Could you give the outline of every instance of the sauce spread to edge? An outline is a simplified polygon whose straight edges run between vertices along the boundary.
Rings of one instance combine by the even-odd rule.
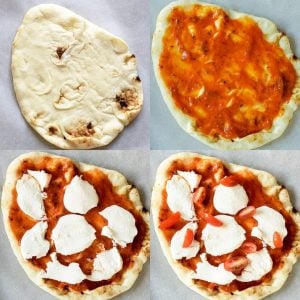
[[[189,8],[174,7],[168,18],[168,26],[163,37],[163,47],[159,63],[160,73],[177,107],[185,114],[194,119],[194,129],[217,141],[221,137],[229,139],[239,138],[271,128],[274,119],[282,114],[284,104],[288,102],[291,97],[296,80],[296,72],[292,64],[287,58],[281,48],[274,43],[267,42],[261,29],[251,18],[247,17],[232,19],[221,9],[210,6],[193,5]]]
[[[65,209],[63,204],[64,188],[71,180],[76,175],[80,176],[94,186],[99,197],[99,201],[98,206],[90,210],[84,215],[86,219],[96,230],[96,239],[90,247],[81,252],[71,255],[62,255],[57,252],[57,258],[61,264],[68,265],[72,262],[77,262],[84,273],[90,274],[93,267],[93,261],[97,254],[106,249],[110,249],[113,247],[112,240],[106,237],[101,235],[101,228],[107,224],[107,221],[98,214],[105,208],[114,204],[118,205],[129,211],[134,216],[136,223],[135,223],[138,233],[131,244],[127,244],[126,248],[117,247],[123,260],[123,268],[110,279],[96,282],[85,280],[78,284],[70,284],[50,279],[44,279],[47,284],[65,292],[72,291],[83,293],[86,290],[92,290],[99,287],[119,282],[126,271],[132,264],[132,257],[139,253],[147,234],[148,228],[144,220],[133,204],[127,197],[116,194],[111,183],[106,174],[97,169],[93,169],[82,173],[69,159],[57,159],[50,157],[42,157],[44,158],[32,160],[30,159],[23,160],[17,172],[18,179],[29,169],[38,171],[42,170],[53,175],[49,187],[45,189],[47,196],[44,202],[47,218],[48,227],[45,238],[50,241],[51,245],[50,249],[47,255],[38,259],[34,258],[29,260],[33,265],[45,271],[47,262],[51,261],[50,254],[56,250],[54,244],[51,240],[51,233],[61,216],[71,213]],[[22,237],[26,231],[33,227],[37,222],[25,214],[19,207],[17,203],[17,193],[15,188],[12,195],[13,199],[9,212],[9,220],[11,229],[16,239],[20,242]]]
[[[273,261],[273,269],[259,280],[248,282],[242,282],[235,280],[229,284],[225,285],[219,285],[201,280],[194,280],[194,282],[213,291],[221,291],[230,293],[237,290],[239,291],[271,281],[273,275],[282,265],[281,258],[289,253],[296,236],[297,226],[292,218],[279,200],[271,196],[266,195],[261,184],[254,174],[249,171],[245,171],[232,174],[226,169],[220,161],[211,162],[207,160],[198,158],[193,159],[175,160],[167,171],[167,178],[170,179],[178,170],[183,171],[193,171],[203,176],[200,185],[206,187],[207,195],[203,204],[202,212],[206,212],[215,215],[219,214],[213,205],[213,201],[214,189],[218,184],[219,179],[229,175],[233,175],[236,182],[242,185],[245,189],[249,198],[248,206],[251,205],[257,207],[265,205],[275,209],[283,215],[288,233],[284,240],[283,248],[279,249],[273,249],[268,246],[266,247]],[[257,222],[254,218],[250,218],[242,220],[235,216],[235,220],[246,230],[246,241],[250,241],[256,244],[258,251],[263,247],[261,240],[251,236],[251,231],[253,227],[257,226]],[[244,255],[241,249],[239,248],[231,253],[220,256],[214,256],[207,254],[207,259],[211,264],[216,266],[224,262],[229,256]],[[172,213],[167,204],[167,193],[165,188],[162,193],[162,202],[159,214],[159,221],[161,222],[168,218]],[[199,254],[205,252],[205,247],[202,242],[200,251],[195,258],[187,259],[178,260],[186,267],[195,271],[197,263],[201,261]],[[188,222],[181,219],[174,227],[162,231],[167,241],[170,242],[174,234],[184,226]],[[201,241],[201,235],[206,223],[200,220],[198,223],[198,229],[194,239]],[[197,213],[197,207],[195,209]]]

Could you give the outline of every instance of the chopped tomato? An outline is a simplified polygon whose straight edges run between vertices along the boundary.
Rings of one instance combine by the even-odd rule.
[[[219,220],[215,217],[214,216],[207,213],[200,213],[200,216],[204,221],[213,226],[219,227],[223,225],[223,222]]]
[[[244,219],[253,217],[256,211],[256,208],[253,206],[249,206],[245,208],[240,211],[237,216],[240,218],[244,218]]]
[[[194,237],[194,234],[192,230],[191,229],[187,229],[183,243],[182,247],[186,248],[190,246],[193,241]]]
[[[230,187],[234,186],[238,184],[236,180],[235,180],[233,176],[227,176],[223,178],[220,181],[221,184],[225,186]]]
[[[275,230],[273,237],[273,242],[275,247],[278,248],[282,248],[283,246],[283,240],[280,234],[281,233],[279,233],[276,231]]]
[[[245,254],[252,253],[256,252],[257,248],[256,244],[252,242],[244,242],[241,247],[241,249]]]
[[[225,261],[224,266],[225,270],[226,270],[233,273],[237,275],[241,275],[240,274],[244,268],[248,265],[249,261],[246,257],[242,256],[237,256],[229,258]]]
[[[165,220],[160,223],[159,228],[162,229],[166,229],[170,228],[176,224],[180,219],[181,215],[180,216],[180,212],[177,212],[173,214]]]
[[[198,188],[197,188],[193,194],[192,201],[193,199],[193,203],[197,206],[201,206],[206,196],[206,191],[205,187],[200,187]]]

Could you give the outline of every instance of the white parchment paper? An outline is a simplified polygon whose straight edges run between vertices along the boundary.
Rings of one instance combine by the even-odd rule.
[[[300,54],[300,32],[299,28],[300,12],[300,0],[288,0],[284,1],[280,0],[203,0],[203,2],[218,4],[229,9],[237,10],[246,13],[268,18],[277,24],[278,28],[282,31],[286,33],[290,40],[294,52],[299,58]],[[209,147],[192,137],[181,128],[171,114],[163,100],[153,72],[153,68],[151,68],[151,149],[210,149]],[[299,108],[294,115],[293,119],[284,133],[280,138],[260,148],[261,149],[300,149],[300,112]],[[172,1],[168,0],[151,0],[151,34],[153,34],[157,16],[162,8]]]
[[[137,59],[139,74],[142,81],[144,93],[144,107],[136,119],[109,145],[104,149],[147,149],[149,146],[149,119],[150,115],[149,100],[149,69],[150,65],[149,46],[150,41],[149,22],[149,0],[131,0],[127,1],[121,0],[53,0],[49,1],[37,0],[0,0],[0,149],[56,149],[53,145],[48,143],[29,126],[23,117],[18,106],[13,87],[10,68],[12,43],[17,30],[20,25],[27,10],[36,5],[44,3],[52,3],[61,5],[73,11],[97,25],[118,36],[127,42],[131,51],[136,55]]]
[[[220,152],[219,151],[201,151],[201,154],[212,156],[237,164],[244,165],[252,168],[264,170],[275,176],[280,184],[284,185],[288,189],[293,205],[296,209],[300,210],[300,187],[299,183],[300,173],[300,151],[263,151],[259,150],[253,151],[225,152]],[[181,282],[173,271],[165,258],[153,228],[153,223],[151,219],[152,224],[151,233],[151,280],[150,284],[151,288],[151,299],[160,300],[202,300],[206,299],[190,289]],[[282,289],[274,294],[264,299],[275,300],[298,299],[300,294],[300,287],[299,283],[300,273],[300,262],[298,261]],[[155,178],[156,170],[160,163],[175,151],[151,151],[151,158],[150,162],[151,170],[151,176],[150,181],[153,186]]]
[[[149,168],[148,151],[104,151],[71,151],[61,151],[46,151],[49,153],[66,156],[72,159],[86,163],[118,171],[125,175],[129,183],[134,184],[139,190],[144,207],[149,210],[150,203],[149,174]],[[0,300],[54,300],[55,298],[39,288],[28,278],[14,255],[5,232],[1,213],[0,228]],[[142,271],[138,279],[130,290],[120,295],[117,299],[124,300],[146,300],[150,298],[149,291],[149,260],[144,266]],[[0,161],[0,180],[1,190],[4,183],[6,171],[7,167],[11,161],[19,155],[28,151],[6,151],[0,151],[1,158]],[[138,168],[136,167],[138,161]]]

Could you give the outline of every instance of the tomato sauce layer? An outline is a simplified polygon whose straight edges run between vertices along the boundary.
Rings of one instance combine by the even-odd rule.
[[[45,158],[33,160],[29,159],[23,161],[17,172],[18,179],[29,170],[43,170],[53,175],[49,187],[45,189],[47,196],[44,202],[47,218],[48,228],[46,234],[46,239],[50,241],[51,245],[50,250],[47,255],[38,259],[34,258],[29,260],[34,266],[45,270],[47,262],[51,261],[50,253],[55,252],[55,248],[54,244],[51,240],[51,234],[60,217],[70,213],[66,209],[63,204],[64,188],[71,180],[76,175],[80,176],[94,186],[99,197],[99,201],[98,206],[90,210],[84,215],[86,219],[96,230],[96,239],[91,246],[79,253],[71,255],[65,255],[57,254],[58,261],[65,265],[75,262],[79,264],[83,272],[90,275],[93,267],[93,261],[97,254],[106,249],[112,248],[112,240],[106,237],[101,235],[101,228],[107,224],[107,221],[98,214],[105,208],[114,204],[118,205],[129,211],[134,217],[138,233],[133,242],[129,244],[124,248],[117,247],[123,260],[123,268],[109,280],[100,281],[96,282],[85,280],[78,284],[70,284],[57,281],[50,279],[44,279],[48,284],[67,292],[70,290],[80,292],[87,290],[92,290],[96,288],[120,281],[124,273],[132,264],[132,259],[134,255],[138,254],[142,247],[143,242],[147,235],[148,227],[144,220],[131,201],[125,196],[118,195],[113,191],[113,187],[106,174],[97,169],[92,169],[82,173],[69,159],[57,159],[50,157],[43,157]],[[19,207],[17,203],[17,193],[15,188],[12,195],[13,201],[9,213],[10,226],[15,237],[20,242],[22,237],[26,231],[33,227],[37,222],[25,214]]]
[[[232,175],[236,182],[244,187],[249,198],[248,205],[257,207],[266,206],[273,208],[283,215],[288,233],[284,240],[283,248],[279,249],[273,249],[267,246],[267,249],[273,260],[273,266],[272,270],[258,281],[242,282],[235,280],[229,284],[225,285],[219,285],[201,280],[194,280],[200,285],[216,291],[220,290],[228,293],[241,290],[264,283],[270,282],[274,273],[281,267],[281,261],[282,257],[288,255],[296,236],[297,226],[292,218],[279,200],[264,193],[262,185],[254,174],[249,171],[245,171],[232,174],[223,166],[221,162],[213,162],[198,158],[174,161],[168,171],[168,180],[179,170],[186,171],[193,171],[202,175],[200,186],[206,187],[207,194],[202,207],[195,207],[196,213],[200,210],[213,215],[220,214],[213,206],[213,200],[214,190],[220,179],[226,176]],[[253,227],[257,226],[257,221],[253,218],[240,219],[235,215],[235,220],[246,230],[246,241],[255,243],[259,251],[263,246],[261,240],[250,235]],[[220,256],[207,255],[208,262],[216,266],[224,262],[229,258],[233,256],[245,255],[240,247],[231,253]],[[161,222],[168,218],[172,213],[167,204],[167,193],[165,188],[162,194],[162,204],[160,208],[159,221]],[[184,266],[195,271],[197,263],[201,261],[199,254],[206,251],[203,242],[201,242],[201,248],[199,253],[196,257],[189,259],[183,259],[179,260]],[[162,232],[169,243],[174,234],[189,222],[182,219],[173,227]],[[194,239],[201,241],[202,231],[207,224],[200,219],[198,223],[198,229]]]
[[[267,42],[261,29],[251,18],[247,17],[232,19],[221,9],[210,6],[193,5],[189,8],[174,8],[168,18],[168,26],[163,38],[163,47],[159,64],[160,72],[164,82],[169,90],[176,105],[183,113],[194,119],[195,129],[215,140],[221,137],[229,139],[239,138],[271,128],[274,119],[282,114],[284,104],[288,102],[291,97],[296,80],[296,73],[292,64],[287,58],[281,48],[274,43]]]

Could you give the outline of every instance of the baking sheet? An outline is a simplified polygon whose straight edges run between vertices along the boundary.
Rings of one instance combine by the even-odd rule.
[[[278,181],[288,189],[293,205],[296,209],[300,210],[300,187],[299,183],[300,173],[300,151],[259,151],[220,152],[219,151],[201,151],[201,154],[213,156],[230,162],[268,171],[276,177]],[[171,268],[164,256],[153,228],[152,223],[151,226],[151,275],[150,283],[151,291],[151,298],[157,300],[182,300],[186,299],[191,300],[195,300],[206,299],[190,289],[181,282]],[[298,261],[282,289],[276,293],[266,298],[270,300],[299,299],[300,291],[299,279],[300,277],[300,262]],[[150,167],[151,169],[150,181],[153,186],[157,167],[160,163],[175,151],[151,151]]]
[[[148,151],[97,151],[93,150],[79,151],[61,151],[47,151],[47,152],[68,157],[85,163],[97,165],[105,168],[117,170],[127,177],[128,182],[135,185],[141,193],[141,199],[144,206],[149,210],[150,203],[149,174],[149,168]],[[1,213],[0,228],[0,260],[1,264],[0,279],[0,300],[18,300],[22,299],[27,300],[37,299],[48,300],[54,300],[55,298],[39,288],[28,278],[14,255],[5,232],[2,220],[2,215]],[[149,260],[144,266],[142,272],[133,286],[130,290],[120,295],[117,299],[124,300],[132,300],[149,299],[149,275]],[[1,190],[5,179],[5,175],[8,164],[19,155],[29,151],[8,151],[2,150],[0,153],[1,157],[0,164],[0,180]],[[139,168],[136,167],[137,160],[139,163]]]
[[[224,7],[259,16],[268,18],[275,22],[280,30],[286,33],[290,40],[294,52],[299,58],[300,54],[300,33],[299,29],[300,9],[300,0],[294,0],[285,1],[279,0],[224,0],[204,0],[203,2],[218,4]],[[154,76],[153,68],[151,68],[151,90],[150,94],[151,100],[151,149],[206,149],[210,149],[209,147],[192,137],[179,126],[171,114],[164,102]],[[300,149],[300,111],[298,110],[295,114],[288,128],[280,138],[260,148],[261,149]],[[153,0],[151,3],[151,35],[154,33],[156,18],[162,8],[172,1],[168,0]]]
[[[95,1],[91,0],[53,0],[49,1],[37,0],[0,0],[0,26],[1,30],[0,39],[0,117],[0,142],[0,149],[56,149],[56,147],[47,142],[28,125],[21,113],[16,100],[13,88],[10,68],[11,60],[11,51],[12,45],[17,29],[20,25],[27,10],[36,5],[49,2],[64,6],[92,22],[125,40],[128,44],[131,51],[136,55],[137,59],[139,74],[142,81],[144,93],[144,105],[142,110],[136,119],[109,145],[101,149],[148,149],[149,145],[149,120],[150,116],[149,93],[149,73],[150,63],[149,48],[150,43],[149,20],[149,0],[132,0],[128,1],[118,0],[99,0]]]

